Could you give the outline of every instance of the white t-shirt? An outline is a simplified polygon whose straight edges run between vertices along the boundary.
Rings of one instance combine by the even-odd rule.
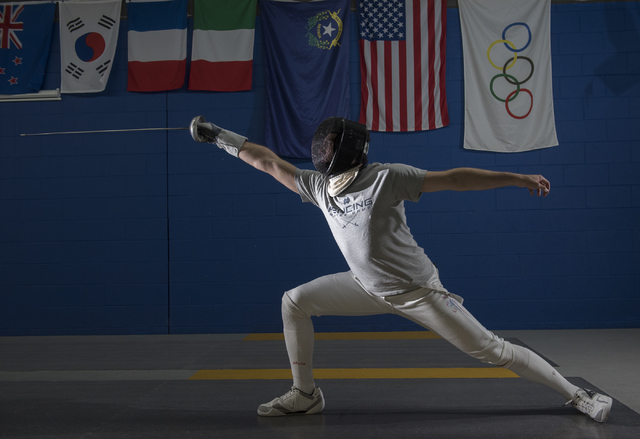
[[[366,291],[377,296],[388,296],[409,292],[423,287],[446,291],[441,285],[433,285],[428,282],[433,276],[435,268],[423,249],[417,245],[406,222],[404,200],[417,202],[420,198],[425,171],[408,165],[373,163],[361,170],[353,183],[337,196],[331,197],[328,193],[329,178],[318,172],[309,170],[297,170],[295,181],[303,202],[311,202],[322,210],[335,239],[355,278]]]

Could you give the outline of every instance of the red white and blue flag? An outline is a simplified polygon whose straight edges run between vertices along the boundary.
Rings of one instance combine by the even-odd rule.
[[[361,93],[360,123],[366,124],[372,131],[421,131],[443,127],[449,123],[445,89],[446,19],[446,0],[358,0],[358,15],[360,38]]]
[[[184,83],[186,68],[187,36],[187,0],[172,0],[170,1],[136,2],[127,3],[129,29],[128,34],[128,91],[145,92],[172,90],[181,88]]]
[[[50,46],[55,9],[55,4],[50,2],[44,3],[8,3],[0,4],[0,94],[15,94],[34,93],[39,91],[43,82]]]
[[[68,1],[59,3],[60,21],[61,83],[61,93],[82,93],[99,92],[105,89],[111,70],[117,43],[120,21],[121,0],[111,0],[99,1]]]

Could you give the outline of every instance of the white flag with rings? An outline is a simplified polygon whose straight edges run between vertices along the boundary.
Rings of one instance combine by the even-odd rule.
[[[464,62],[465,100],[465,121],[464,148],[468,149],[501,152],[519,152],[545,148],[558,145],[555,123],[553,100],[550,36],[550,0],[459,0]]]
[[[60,21],[61,71],[61,93],[86,93],[99,92],[105,89],[113,63],[119,32],[121,0],[112,0],[98,1],[68,1],[59,3]]]

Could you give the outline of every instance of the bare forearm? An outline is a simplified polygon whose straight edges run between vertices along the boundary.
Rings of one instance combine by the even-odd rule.
[[[493,189],[510,186],[526,187],[532,195],[545,196],[550,192],[550,184],[542,175],[528,175],[505,172],[498,172],[472,168],[456,168],[446,171],[426,172],[422,188],[422,192],[433,192],[446,190],[461,191],[484,190]]]
[[[524,175],[507,172],[498,172],[472,168],[457,168],[449,171],[449,176],[453,190],[462,191],[495,189],[500,187],[515,186],[522,187],[526,186]]]

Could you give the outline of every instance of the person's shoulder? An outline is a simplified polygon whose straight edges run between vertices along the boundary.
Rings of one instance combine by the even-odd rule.
[[[366,165],[360,172],[371,172],[373,173],[383,171],[387,169],[389,169],[395,166],[397,164],[389,163],[384,163],[374,162]]]
[[[402,163],[373,163],[370,165],[372,167],[372,171],[388,170],[393,173],[407,174],[410,173],[424,173],[425,171],[421,169],[414,166]]]
[[[296,168],[295,176],[297,177],[301,177],[309,179],[325,179],[326,177],[325,175],[315,170],[309,169],[300,168]]]
[[[303,186],[317,189],[327,185],[328,181],[327,177],[323,174],[315,170],[301,168],[297,168],[295,175],[295,180],[298,187]]]

